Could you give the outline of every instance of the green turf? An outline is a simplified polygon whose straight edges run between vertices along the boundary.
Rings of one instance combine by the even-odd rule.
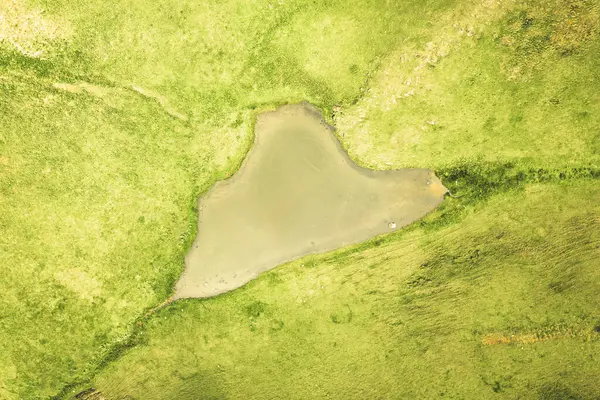
[[[486,233],[452,239],[439,233],[474,226],[489,230],[500,224],[493,215],[526,215],[514,208],[524,182],[546,181],[540,191],[565,203],[563,212],[548,209],[539,195],[526,195],[535,210],[530,217],[543,225],[581,216],[580,236],[593,238],[594,220],[585,219],[597,180],[586,180],[590,193],[567,181],[598,175],[600,110],[598,3],[580,0],[505,2],[454,0],[406,1],[269,1],[183,2],[36,0],[10,0],[0,6],[0,187],[0,399],[47,398],[89,386],[88,380],[100,371],[96,384],[117,399],[127,393],[144,398],[197,398],[198,391],[235,397],[277,393],[251,380],[255,373],[269,371],[280,378],[269,383],[284,396],[296,387],[298,397],[325,396],[325,392],[299,385],[345,385],[330,396],[411,396],[443,390],[460,397],[495,389],[510,396],[530,390],[543,396],[593,396],[594,372],[583,356],[593,351],[594,339],[582,339],[594,323],[592,280],[583,273],[590,261],[568,264],[578,254],[591,254],[587,244],[556,235],[556,246],[570,246],[571,256],[546,254],[544,242],[529,237],[527,224],[511,244],[531,243],[529,249],[509,262],[501,249],[492,246],[484,267],[465,274],[440,254],[448,250],[464,263],[473,245],[487,245]],[[332,118],[344,145],[359,163],[380,168],[411,166],[436,168],[455,195],[462,196],[407,232],[330,255],[310,258],[266,275],[248,288],[214,300],[177,303],[139,327],[135,323],[148,310],[165,300],[183,267],[183,257],[196,231],[195,199],[215,181],[233,173],[252,142],[252,125],[256,113],[273,105],[309,100],[330,115],[337,104],[342,110]],[[548,330],[554,335],[569,329],[576,335],[524,347],[544,354],[549,363],[526,368],[517,346],[475,347],[486,333],[510,334],[511,330]],[[312,277],[342,288],[329,302],[282,308],[276,304],[296,301]],[[482,276],[493,294],[494,270],[515,289],[513,304],[505,303],[476,286]],[[172,340],[162,332],[184,325],[182,333],[210,331],[212,336],[176,340],[182,348],[167,355],[160,351]],[[387,297],[374,291],[378,303],[347,288],[362,285],[363,292],[382,290],[379,281],[397,296],[376,314],[383,320],[371,327],[372,315]],[[422,277],[399,261],[411,259],[417,269],[417,255],[440,265]],[[132,384],[124,386],[112,373],[150,353],[155,358],[126,372]],[[409,287],[411,280],[437,283],[451,291]],[[150,343],[125,353],[134,333]],[[357,272],[342,286],[338,264]],[[582,313],[560,320],[560,313],[544,303]],[[435,299],[461,303],[455,308],[434,308]],[[524,290],[539,280],[555,290]],[[403,246],[408,239],[421,249],[411,256]],[[542,308],[528,316],[520,307],[533,303]],[[459,307],[471,313],[471,320],[457,321]],[[491,316],[492,298],[506,314]],[[234,356],[248,367],[232,373]],[[530,275],[516,268],[517,263],[531,265]],[[447,386],[441,377],[456,363]],[[472,215],[486,216],[487,225],[473,220]],[[405,319],[419,328],[406,333]],[[224,352],[222,363],[208,348]],[[228,326],[241,334],[239,339],[226,332]],[[317,357],[326,348],[332,361]],[[442,349],[442,341],[450,340],[455,346]],[[233,314],[212,314],[221,307]],[[414,352],[429,346],[438,352]],[[384,243],[392,254],[380,253]],[[187,371],[177,370],[188,359]],[[282,287],[281,294],[265,287]],[[455,327],[462,336],[447,333]]]
[[[490,398],[498,392],[504,398],[533,398],[545,391],[567,390],[583,399],[600,396],[598,360],[600,345],[599,325],[600,277],[596,262],[600,256],[600,187],[594,179],[555,184],[536,184],[491,197],[484,206],[472,206],[461,222],[435,230],[415,227],[399,234],[392,240],[362,251],[345,250],[288,264],[268,273],[240,290],[208,301],[178,301],[148,320],[137,338],[137,346],[97,376],[93,386],[108,399],[221,398],[301,399],[308,398]],[[484,344],[486,338],[522,336],[512,344]]]
[[[444,168],[465,160],[512,161],[539,166],[600,165],[599,138],[597,131],[600,121],[599,106],[600,54],[600,7],[597,2],[587,1],[553,0],[548,2],[530,1],[523,2],[501,13],[496,9],[479,5],[449,21],[443,20],[434,28],[438,35],[422,46],[400,46],[386,61],[372,80],[369,92],[354,105],[343,110],[338,122],[343,141],[352,156],[371,167],[384,168],[411,166]]]

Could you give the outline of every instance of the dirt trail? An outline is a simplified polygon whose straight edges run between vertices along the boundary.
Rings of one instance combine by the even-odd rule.
[[[140,96],[146,100],[154,102],[165,112],[172,117],[180,120],[186,122],[188,121],[188,117],[178,111],[170,105],[166,97],[154,92],[135,85],[121,85],[115,84],[112,86],[104,86],[81,81],[77,83],[72,83],[56,82],[52,84],[54,88],[78,94],[83,93],[101,98],[106,96],[111,93],[116,94],[120,93],[122,95],[124,90],[132,92]]]
[[[232,178],[218,183],[199,200],[200,217],[197,238],[186,258],[186,268],[177,285],[174,298],[209,297],[240,287],[261,273],[283,263],[308,254],[325,252],[396,230],[424,216],[441,203],[447,190],[433,173],[426,169],[410,169],[387,171],[373,171],[359,167],[349,158],[332,132],[333,128],[325,123],[319,111],[307,104],[281,106],[275,111],[261,114],[257,120],[254,145],[240,169]]]

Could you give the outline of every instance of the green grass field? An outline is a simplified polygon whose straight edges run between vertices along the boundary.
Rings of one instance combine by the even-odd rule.
[[[238,291],[210,300],[175,302],[146,322],[135,339],[136,347],[101,372],[92,385],[109,399],[220,398],[302,399],[311,398],[490,398],[498,393],[508,398],[534,398],[540,392],[569,393],[578,398],[596,398],[599,394],[600,321],[597,305],[600,300],[600,272],[596,265],[600,255],[600,189],[595,181],[585,180],[558,184],[533,184],[490,198],[484,206],[475,206],[459,223],[436,229],[416,226],[384,241],[298,261],[270,272]],[[502,344],[501,337],[513,338],[511,344]]]
[[[300,1],[146,2],[132,0],[109,3],[72,0],[8,0],[0,5],[0,344],[0,399],[68,398],[92,386],[106,399],[287,398],[490,398],[591,399],[600,397],[598,279],[600,208],[600,6],[592,0],[510,1]],[[343,145],[358,163],[375,168],[425,167],[435,169],[455,196],[424,220],[396,234],[282,266],[243,288],[213,299],[179,301],[147,318],[143,314],[168,298],[196,229],[196,198],[214,182],[234,173],[251,145],[253,120],[260,110],[306,99],[331,115]]]

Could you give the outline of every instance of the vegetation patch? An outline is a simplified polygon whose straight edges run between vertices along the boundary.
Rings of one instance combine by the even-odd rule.
[[[490,196],[483,207],[471,211],[457,223],[431,230],[416,226],[395,240],[355,252],[340,251],[314,257],[322,268],[305,269],[303,259],[273,270],[237,291],[201,302],[186,301],[183,310],[175,303],[148,320],[144,330],[150,341],[127,352],[120,360],[104,369],[92,383],[108,398],[123,396],[157,398],[167,396],[178,384],[173,375],[186,368],[197,357],[202,357],[204,368],[219,370],[227,397],[279,396],[324,398],[335,390],[346,398],[359,398],[365,389],[379,397],[437,396],[441,392],[453,397],[484,397],[501,392],[512,397],[525,396],[537,382],[545,382],[552,376],[566,386],[597,379],[596,359],[600,338],[593,328],[597,323],[598,272],[594,264],[600,253],[598,190],[593,180],[582,179],[552,183],[526,184],[522,191],[511,191]],[[570,268],[572,287],[557,293],[549,285]],[[135,365],[145,365],[144,371],[129,376],[126,385],[119,377]],[[367,378],[357,378],[364,369],[390,383],[384,386]],[[592,384],[577,389],[589,398],[599,394]],[[201,333],[218,340],[219,346],[197,340]],[[267,277],[273,273],[279,276],[275,285]],[[305,377],[303,371],[324,372]],[[271,329],[281,321],[284,329]],[[376,269],[367,268],[374,263],[380,263]],[[153,389],[147,387],[150,376]]]

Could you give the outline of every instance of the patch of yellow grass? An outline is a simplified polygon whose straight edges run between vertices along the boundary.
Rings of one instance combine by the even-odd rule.
[[[58,271],[54,274],[54,278],[65,287],[79,295],[79,297],[92,301],[96,297],[101,295],[102,291],[102,283],[90,274],[80,269],[75,268],[67,270]]]
[[[578,48],[585,42],[594,37],[598,32],[600,28],[600,12],[598,6],[594,7],[588,7],[586,0],[560,0],[558,3],[560,7],[556,7],[553,11],[556,15],[557,22],[553,25],[553,31],[550,38],[554,45],[563,51],[572,51]],[[543,18],[546,11],[540,6],[541,10],[535,9],[533,16],[535,18]]]
[[[398,154],[409,154],[413,146],[421,143],[423,131],[430,125],[436,125],[436,120],[423,121],[421,126],[398,125],[395,132],[390,135],[390,143],[374,143],[375,135],[371,133],[373,122],[379,120],[378,115],[387,113],[402,106],[403,100],[430,90],[434,84],[428,80],[429,66],[434,66],[460,46],[466,45],[479,36],[486,26],[499,18],[515,4],[513,0],[505,1],[489,0],[457,9],[438,20],[440,34],[422,48],[403,45],[389,55],[364,96],[358,103],[347,110],[336,120],[336,124],[351,155],[357,158],[367,165],[378,168],[382,168],[393,163]]]
[[[25,56],[30,57],[42,57],[45,53],[49,45],[54,41],[68,38],[71,34],[71,29],[68,21],[51,18],[45,15],[42,9],[28,7],[23,0],[5,0],[0,3],[0,44],[6,43]]]
[[[230,119],[231,123],[227,126],[221,127],[215,130],[215,133],[211,139],[214,144],[215,151],[213,161],[217,170],[224,171],[231,165],[231,161],[237,157],[241,150],[248,141],[249,137],[252,133],[251,122],[251,114],[247,113],[233,113]],[[235,122],[237,117],[242,122],[238,124]]]
[[[91,84],[84,82],[75,84],[63,83],[54,83],[53,86],[58,89],[67,91],[73,93],[83,93],[85,92],[98,97],[102,97],[106,95],[108,91],[107,89],[100,86]]]
[[[565,329],[554,329],[544,332],[532,332],[520,334],[504,334],[495,332],[484,335],[481,342],[485,345],[516,344],[531,344],[553,340],[557,340],[569,338],[577,338],[588,339],[593,336],[597,336],[597,333],[592,330],[586,330],[578,328],[569,328]]]
[[[522,65],[516,65],[514,60],[501,66],[501,69],[510,81],[520,80],[525,81],[530,73],[539,65],[543,64],[548,58],[553,57],[556,51],[564,55],[577,51],[580,47],[598,35],[600,28],[600,10],[598,6],[590,5],[586,0],[555,0],[548,2],[531,3],[527,9],[527,19],[532,21],[532,25],[524,31],[521,20],[516,20],[508,26],[511,31],[500,38],[500,43],[504,46],[510,48],[530,42],[535,42],[536,38],[548,35],[551,45],[542,50],[537,50],[537,56],[531,57],[523,66],[524,58],[517,60]]]
[[[8,388],[8,381],[17,378],[17,369],[13,363],[9,359],[0,356],[0,399],[8,400],[17,399],[17,396],[4,388]]]

